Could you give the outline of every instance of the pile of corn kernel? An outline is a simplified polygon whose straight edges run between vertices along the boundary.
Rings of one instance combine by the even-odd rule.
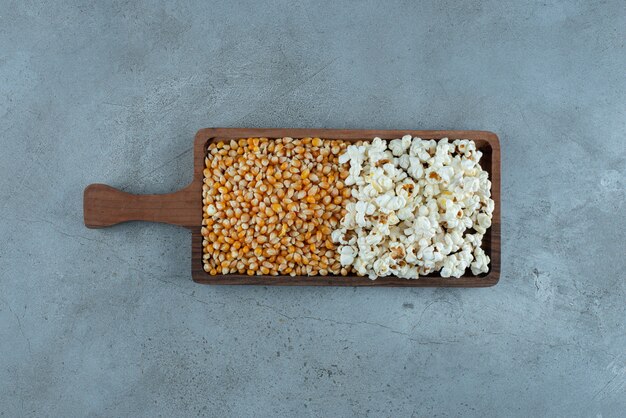
[[[203,218],[202,225],[204,270],[211,275],[234,273],[253,275],[307,275],[348,274],[348,269],[341,266],[336,247],[331,238],[332,231],[337,228],[346,211],[344,201],[351,200],[351,191],[344,182],[349,172],[339,164],[339,156],[346,151],[347,144],[342,141],[309,138],[295,139],[286,137],[270,140],[266,138],[247,138],[209,144],[205,161],[203,192]]]

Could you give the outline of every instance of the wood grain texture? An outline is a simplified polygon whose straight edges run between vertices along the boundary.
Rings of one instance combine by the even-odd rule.
[[[207,128],[197,132],[194,141],[194,175],[191,184],[182,190],[173,194],[137,196],[125,193],[104,185],[90,185],[85,190],[84,208],[86,226],[94,228],[103,227],[131,220],[139,220],[169,223],[186,227],[192,231],[192,244],[191,267],[193,281],[205,284],[215,284],[294,285],[420,287],[485,287],[494,285],[499,281],[501,261],[500,227],[501,223],[500,206],[500,146],[498,138],[494,133],[486,131],[436,130],[363,130],[256,128]],[[492,197],[495,203],[492,224],[483,238],[483,248],[491,260],[489,273],[479,276],[470,275],[459,278],[443,278],[436,274],[423,277],[418,280],[410,280],[393,277],[380,278],[373,281],[365,277],[353,276],[252,276],[232,274],[211,276],[204,271],[202,260],[203,255],[201,230],[202,212],[201,194],[206,147],[211,141],[235,139],[247,137],[263,137],[274,138],[287,136],[294,137],[316,136],[326,139],[340,139],[352,142],[371,139],[377,136],[386,139],[397,138],[407,134],[425,139],[472,139],[483,153],[481,165],[489,174],[492,185]]]
[[[146,221],[167,223],[192,228],[202,221],[202,212],[201,196],[199,201],[196,187],[188,187],[175,193],[156,195],[137,195],[126,193],[103,184],[91,184],[84,190],[84,224],[90,228],[98,228],[105,227],[128,221]]]

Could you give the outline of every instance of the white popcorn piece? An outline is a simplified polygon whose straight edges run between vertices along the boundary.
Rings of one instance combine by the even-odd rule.
[[[488,215],[484,213],[479,213],[477,216],[478,225],[485,229],[489,228],[491,225],[491,217]]]
[[[355,206],[355,216],[356,224],[361,227],[367,227],[372,223],[365,217],[368,215],[372,215],[375,210],[375,206],[371,203],[366,202],[362,201],[358,201]]]
[[[398,159],[394,158],[394,163],[404,170],[408,169],[410,165],[410,156],[407,154],[403,154]]]
[[[399,139],[395,139],[389,142],[389,148],[392,152],[394,156],[400,156],[408,150],[411,145],[411,139],[412,139],[410,135],[406,135]]]
[[[443,181],[447,183],[450,183],[455,173],[454,172],[454,168],[449,166],[443,166],[438,168],[436,172]]]
[[[373,228],[372,231],[383,236],[390,236],[392,232],[390,224],[387,222],[380,222],[380,221],[375,223]]]
[[[391,264],[392,260],[388,255],[383,257],[379,258],[373,263],[372,268],[373,271],[369,274],[370,279],[375,279],[378,277],[384,277],[390,275],[391,271]]]
[[[366,275],[373,279],[390,275],[411,279],[439,270],[442,277],[461,277],[469,267],[474,275],[487,272],[489,259],[480,247],[484,233],[490,227],[494,206],[488,174],[478,165],[483,153],[477,150],[474,142],[467,140],[423,140],[406,136],[386,142],[377,137],[369,144],[351,146],[339,157],[342,164],[350,163],[345,184],[352,187],[351,193],[356,202],[346,204],[346,214],[331,237],[338,245],[342,266],[351,266],[359,275]]]
[[[382,212],[388,214],[400,209],[406,205],[406,199],[401,196],[396,196],[390,193],[386,193],[386,194],[379,196],[375,199],[375,203]]]
[[[386,234],[382,233],[382,231],[375,229],[373,229],[366,237],[366,243],[371,246],[375,246],[381,243],[383,240]]]
[[[368,275],[368,267],[365,261],[359,257],[357,257],[353,263],[353,267],[357,273],[358,274],[362,276],[364,276]]]
[[[417,264],[419,260],[417,255],[418,251],[419,251],[417,246],[413,244],[414,245],[411,245],[407,246],[406,250],[405,261],[409,264]]]
[[[488,265],[490,261],[489,257],[485,254],[483,249],[479,246],[474,248],[474,262],[471,263],[471,270],[474,275],[477,275],[483,273],[488,273],[489,269]]]
[[[342,266],[347,266],[352,264],[357,253],[356,248],[355,250],[352,246],[344,245],[346,246],[342,246],[339,250],[340,258],[340,262]]]
[[[366,146],[362,145],[361,146],[355,145],[351,145],[347,147],[346,153],[345,153],[339,157],[339,162],[342,164],[349,162],[351,163],[351,167],[354,164],[362,165],[365,159]]]
[[[362,165],[365,159],[366,146],[351,145],[347,148],[346,152],[339,157],[339,162],[343,164],[350,162],[349,174],[345,181],[346,185],[350,185],[359,184],[360,175],[362,169]],[[363,184],[362,180],[360,184]]]
[[[344,244],[348,244],[347,243],[344,239],[344,232],[340,229],[336,229],[332,231],[331,236],[331,240],[336,243]]]
[[[406,264],[403,266],[393,270],[394,274],[400,278],[409,279],[418,279],[419,275],[418,268],[414,266],[408,265],[410,264]]]
[[[352,196],[361,201],[367,201],[375,197],[379,194],[379,191],[375,189],[372,184],[368,184],[364,186],[364,187],[352,190]]]
[[[407,172],[413,179],[417,180],[421,179],[424,175],[424,168],[421,160],[414,156],[409,156],[409,165],[407,169],[406,168]]]
[[[384,169],[380,168],[375,168],[369,178],[369,181],[372,187],[379,193],[383,193],[389,190],[394,187],[394,182],[393,177],[387,175]]]
[[[370,261],[376,258],[378,252],[376,248],[367,243],[367,237],[362,235],[357,238],[358,255],[362,260],[366,261]]]
[[[414,213],[413,209],[409,206],[405,206],[405,207],[399,209],[396,214],[398,219],[401,221],[405,221],[410,219],[414,217]]]
[[[391,153],[387,151],[387,146],[385,141],[380,138],[376,137],[367,147],[367,155],[369,159],[370,164],[374,164],[382,160],[389,160],[393,158]]]
[[[391,226],[398,225],[396,224],[400,223],[400,220],[396,214],[392,212],[387,217],[387,223]]]

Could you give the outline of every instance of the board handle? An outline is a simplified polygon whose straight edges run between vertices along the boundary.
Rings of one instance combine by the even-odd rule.
[[[146,195],[137,195],[124,192],[104,184],[92,184],[84,189],[84,223],[89,228],[100,228],[112,226],[126,221],[143,221],[167,223],[192,228],[201,226],[202,212],[201,195],[193,191],[191,185],[179,191],[168,194]]]

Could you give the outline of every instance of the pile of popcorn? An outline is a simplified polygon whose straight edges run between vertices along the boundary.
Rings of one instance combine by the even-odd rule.
[[[349,146],[339,159],[340,164],[350,163],[349,174],[344,183],[352,188],[352,196],[357,201],[346,204],[347,213],[332,234],[333,242],[338,243],[341,266],[352,267],[359,275],[368,275],[371,279],[392,275],[411,280],[438,270],[442,277],[460,277],[468,267],[476,275],[488,272],[490,260],[481,247],[482,237],[491,225],[494,202],[490,197],[491,183],[486,172],[478,165],[482,154],[471,140],[424,140],[406,135],[388,142],[376,137],[371,143],[360,143]]]

